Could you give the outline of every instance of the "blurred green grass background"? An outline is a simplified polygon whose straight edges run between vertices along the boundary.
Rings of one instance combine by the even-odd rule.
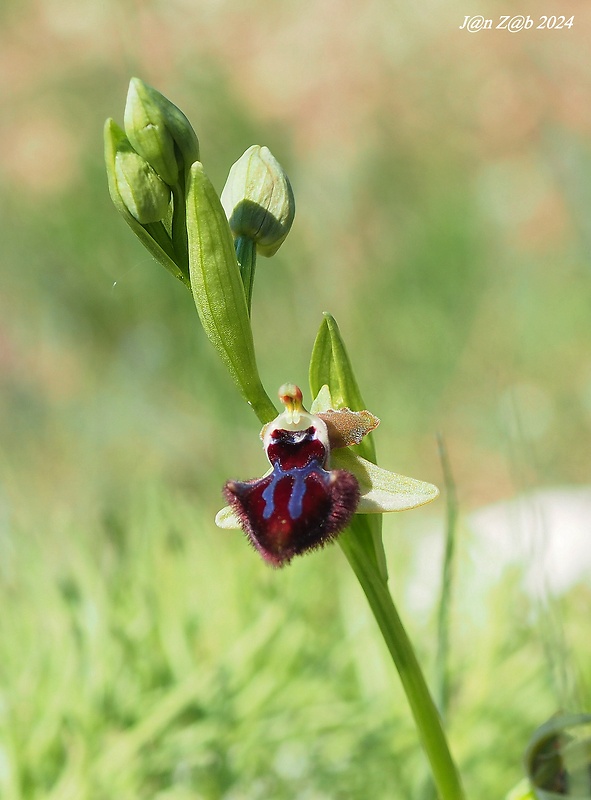
[[[204,165],[220,191],[230,165],[251,143],[267,144],[290,174],[298,208],[293,232],[275,259],[260,263],[252,310],[261,374],[270,394],[286,379],[306,386],[308,357],[324,309],[338,319],[369,407],[383,419],[376,442],[383,466],[441,484],[434,433],[445,435],[464,512],[535,487],[589,484],[591,409],[591,119],[588,41],[591,11],[582,0],[571,3],[572,30],[467,33],[458,29],[469,9],[453,4],[402,8],[379,0],[345,7],[335,2],[84,2],[12,0],[0,7],[0,271],[0,599],[0,797],[5,798],[156,798],[160,800],[412,797],[425,770],[396,677],[337,548],[312,556],[277,574],[267,570],[239,538],[214,529],[223,481],[262,473],[257,424],[238,397],[202,333],[189,294],[145,254],[109,202],[102,160],[102,123],[109,115],[121,122],[128,79],[137,74],[182,108],[200,135]],[[521,591],[517,573],[508,575],[485,599],[485,623],[456,605],[451,643],[455,686],[449,732],[470,792],[497,798],[519,779],[521,753],[531,730],[567,700],[556,671],[589,673],[588,585],[576,586],[558,602],[559,634],[548,635],[549,615]],[[425,529],[444,526],[441,504],[384,522],[394,591],[427,667],[433,663],[433,619],[404,609],[415,540]],[[507,9],[491,1],[483,13],[494,18]],[[539,16],[529,1],[518,12]]]

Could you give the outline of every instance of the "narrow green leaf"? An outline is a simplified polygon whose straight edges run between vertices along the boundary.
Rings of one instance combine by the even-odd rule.
[[[244,290],[235,253],[232,234],[219,199],[200,162],[195,162],[191,168],[187,193],[187,223],[191,285],[195,302],[204,330],[245,398],[264,424],[277,416],[277,411],[263,388],[256,363],[252,333]]]
[[[443,721],[447,719],[451,686],[451,679],[448,666],[451,607],[454,572],[454,557],[456,546],[458,507],[456,487],[446,446],[443,437],[439,434],[438,439],[439,451],[445,485],[446,505],[446,523],[444,556],[442,566],[441,588],[437,614],[437,648],[435,668],[436,678],[436,698]]]
[[[310,366],[310,382],[313,396],[316,396],[325,383],[329,386],[334,401],[338,407],[347,406],[353,410],[363,410],[364,404],[360,390],[353,372],[352,366],[349,358],[336,321],[329,312],[324,312],[324,319],[320,327],[313,350]]]

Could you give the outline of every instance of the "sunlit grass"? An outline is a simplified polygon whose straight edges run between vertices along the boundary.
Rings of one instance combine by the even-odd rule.
[[[241,538],[211,529],[184,500],[166,495],[153,487],[129,508],[116,510],[88,530],[70,522],[27,535],[17,525],[3,537],[2,629],[0,647],[4,710],[2,718],[3,766],[0,776],[3,797],[127,797],[180,796],[185,788],[192,797],[293,797],[312,788],[328,798],[348,787],[360,797],[370,777],[361,765],[376,758],[391,775],[408,772],[389,750],[399,728],[406,748],[414,748],[406,721],[376,696],[368,702],[356,680],[352,660],[353,643],[343,624],[336,554],[285,573],[274,573],[259,564]]]
[[[277,573],[258,561],[239,533],[221,532],[184,495],[150,484],[104,512],[101,520],[41,519],[37,512],[18,514],[2,534],[0,665],[2,692],[0,793],[7,798],[146,798],[367,798],[412,797],[426,774],[403,696],[363,601],[335,547]],[[469,790],[498,796],[519,778],[521,749],[538,720],[556,710],[557,694],[535,625],[536,609],[506,580],[482,606],[487,618],[469,622],[461,607],[455,609],[452,630],[450,730]],[[394,595],[404,598],[410,536],[399,531],[387,539]],[[434,669],[434,618],[409,620],[425,663]]]

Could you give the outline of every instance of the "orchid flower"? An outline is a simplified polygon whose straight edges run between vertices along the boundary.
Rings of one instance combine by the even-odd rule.
[[[368,411],[353,412],[347,408],[333,410],[328,385],[322,388],[312,407],[316,413],[307,412],[302,405],[302,393],[298,386],[286,384],[279,389],[279,397],[286,409],[262,429],[261,436],[266,454],[272,468],[263,477],[247,481],[228,481],[223,490],[229,505],[218,513],[215,524],[228,530],[242,528],[249,541],[268,563],[276,567],[287,565],[293,557],[330,543],[346,528],[354,513],[380,513],[414,508],[434,500],[440,492],[433,485],[384,470],[353,452],[349,447],[360,443],[367,434],[378,426],[380,420]]]

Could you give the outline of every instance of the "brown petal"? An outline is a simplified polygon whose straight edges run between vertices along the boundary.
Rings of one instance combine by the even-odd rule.
[[[330,410],[317,414],[327,425],[331,448],[339,448],[359,444],[364,436],[379,426],[380,420],[367,410],[355,412],[347,408],[337,410]]]

